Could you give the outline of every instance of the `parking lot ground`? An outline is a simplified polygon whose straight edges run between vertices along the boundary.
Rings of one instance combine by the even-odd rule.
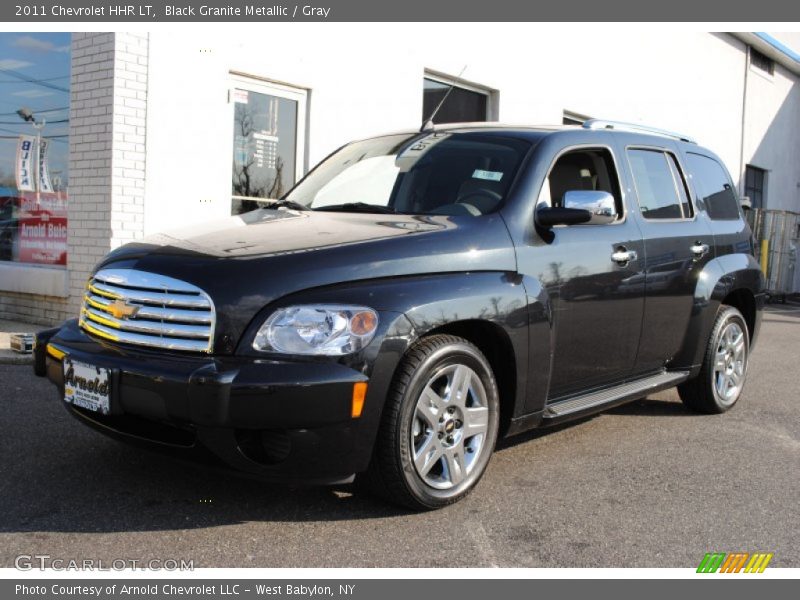
[[[798,397],[800,366],[800,306],[770,306],[750,366],[749,380],[740,403],[728,415],[702,416],[687,412],[671,390],[567,426],[529,433],[501,443],[479,488],[463,502],[438,512],[416,514],[396,509],[351,488],[294,488],[265,484],[179,462],[119,444],[79,425],[64,411],[51,384],[32,375],[30,366],[0,366],[0,566],[12,567],[17,554],[44,554],[63,559],[182,559],[194,561],[195,567],[295,567],[318,566],[446,567],[465,566],[582,567],[695,567],[707,551],[774,552],[771,567],[800,567],[800,405]]]

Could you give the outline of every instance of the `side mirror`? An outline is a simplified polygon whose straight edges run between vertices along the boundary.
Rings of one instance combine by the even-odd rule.
[[[740,203],[743,210],[747,211],[752,210],[752,202],[749,196],[742,196],[740,199]]]
[[[548,229],[557,225],[570,225],[588,223],[592,218],[592,214],[586,210],[572,208],[554,207],[544,206],[536,211],[536,221],[538,225]]]
[[[564,208],[585,210],[592,214],[588,224],[606,224],[611,223],[617,219],[617,215],[616,204],[613,196],[609,193],[604,191],[582,190],[566,191],[563,200]]]

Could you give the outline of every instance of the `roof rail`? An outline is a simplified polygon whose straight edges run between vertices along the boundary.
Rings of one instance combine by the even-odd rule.
[[[595,119],[590,119],[582,123],[582,128],[595,130],[600,129],[609,129],[623,131],[645,133],[667,137],[683,141],[690,143],[697,144],[696,140],[688,136],[670,131],[633,123]]]

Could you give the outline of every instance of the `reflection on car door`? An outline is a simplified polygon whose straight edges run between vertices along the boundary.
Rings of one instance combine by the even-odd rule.
[[[549,400],[559,399],[589,388],[614,383],[628,376],[634,364],[639,340],[643,310],[643,294],[634,287],[626,287],[625,283],[638,275],[644,250],[637,222],[626,218],[612,151],[607,148],[584,148],[562,154],[551,169],[539,200],[558,206],[565,191],[591,189],[607,191],[617,198],[619,218],[612,224],[560,226],[553,229],[552,240],[545,244],[532,244],[518,249],[519,269],[526,275],[537,278],[546,289],[552,308],[554,335]],[[620,252],[629,252],[630,260],[618,261]]]
[[[662,148],[627,147],[625,152],[630,168],[639,209],[636,214],[644,241],[644,278],[645,300],[641,339],[634,374],[643,374],[661,369],[679,350],[686,334],[694,303],[694,293],[699,275],[705,265],[713,258],[714,246],[712,233],[704,212],[698,212],[692,204],[684,170],[673,147],[666,146]]]

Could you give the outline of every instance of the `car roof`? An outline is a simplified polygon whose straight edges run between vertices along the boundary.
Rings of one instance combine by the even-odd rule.
[[[679,143],[686,143],[696,146],[696,142],[688,136],[642,125],[609,121],[591,120],[581,125],[554,125],[544,124],[534,125],[526,124],[522,125],[493,122],[470,122],[439,124],[419,130],[406,130],[396,131],[385,135],[421,135],[427,133],[443,132],[458,133],[491,133],[536,142],[547,136],[570,132],[583,132],[590,135],[594,132],[601,132],[619,135],[647,138],[657,137],[671,139]]]

